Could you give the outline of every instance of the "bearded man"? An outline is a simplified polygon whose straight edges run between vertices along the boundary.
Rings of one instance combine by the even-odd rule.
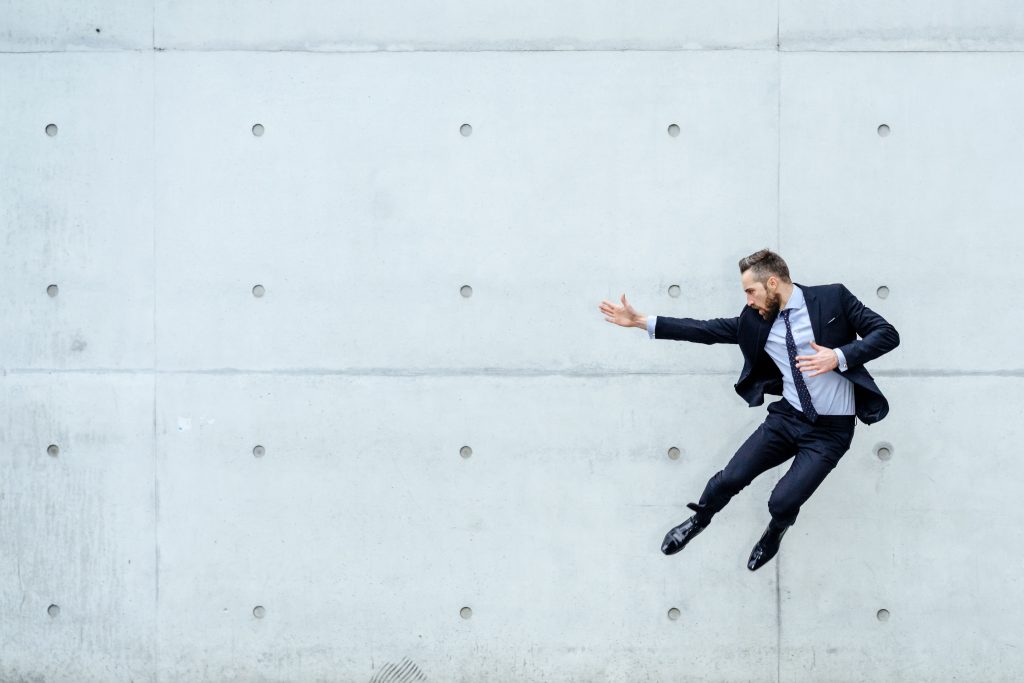
[[[740,447],[724,468],[710,478],[698,502],[686,504],[695,514],[667,532],[661,547],[666,556],[676,553],[708,526],[713,516],[758,475],[791,459],[793,463],[775,486],[768,501],[770,522],[751,552],[746,566],[753,572],[775,557],[785,531],[795,523],[799,510],[851,446],[857,418],[867,425],[885,418],[889,406],[864,364],[899,346],[899,335],[894,327],[860,301],[842,284],[807,286],[792,282],[787,264],[779,255],[765,248],[738,261],[746,304],[738,317],[703,320],[638,314],[622,294],[621,305],[602,300],[599,306],[607,321],[621,326],[647,329],[650,339],[666,339],[707,344],[723,343],[738,344],[745,362],[735,389],[750,407],[763,405],[765,393],[783,396],[768,406],[766,419]]]

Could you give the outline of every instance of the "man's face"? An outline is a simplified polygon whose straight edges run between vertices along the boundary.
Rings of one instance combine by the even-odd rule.
[[[763,318],[767,320],[778,311],[781,297],[778,291],[778,279],[774,276],[770,276],[765,283],[757,282],[752,274],[752,270],[748,270],[742,273],[741,282],[746,298],[746,304],[752,308],[756,309]]]

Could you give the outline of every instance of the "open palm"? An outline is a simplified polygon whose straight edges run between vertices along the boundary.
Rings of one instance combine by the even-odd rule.
[[[635,309],[630,305],[626,298],[625,294],[621,294],[621,305],[604,300],[600,304],[599,308],[604,315],[606,320],[621,326],[628,327],[634,326],[639,315]]]

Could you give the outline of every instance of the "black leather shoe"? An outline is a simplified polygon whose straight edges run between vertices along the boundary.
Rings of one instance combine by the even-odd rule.
[[[683,549],[688,542],[707,527],[707,523],[698,522],[697,515],[693,515],[682,523],[669,531],[666,535],[661,548],[662,552],[667,555],[671,555],[676,553]],[[696,505],[691,503],[686,506],[696,510],[701,509]]]
[[[776,530],[773,526],[769,524],[759,541],[755,545],[750,555],[747,566],[751,571],[755,571],[773,558],[778,552],[781,540],[785,533],[789,527],[785,527],[780,530]]]

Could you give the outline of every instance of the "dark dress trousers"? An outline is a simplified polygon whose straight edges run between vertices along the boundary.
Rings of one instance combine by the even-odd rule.
[[[766,419],[735,454],[726,467],[710,479],[696,508],[698,518],[705,523],[755,477],[795,456],[794,463],[777,484],[768,503],[774,526],[793,525],[800,507],[849,448],[853,436],[855,416],[820,415],[813,423],[784,398],[771,404]],[[867,307],[842,284],[806,286],[795,283],[803,291],[815,343],[824,347],[841,349],[847,364],[846,371],[834,370],[853,383],[856,417],[866,424],[878,422],[888,414],[889,404],[864,365],[899,345],[899,334],[889,322]],[[739,344],[745,362],[734,390],[752,407],[764,404],[764,394],[783,395],[783,375],[764,347],[777,313],[766,320],[754,309],[746,305],[737,317],[702,320],[657,316],[654,338],[695,342],[704,344],[727,343]]]

